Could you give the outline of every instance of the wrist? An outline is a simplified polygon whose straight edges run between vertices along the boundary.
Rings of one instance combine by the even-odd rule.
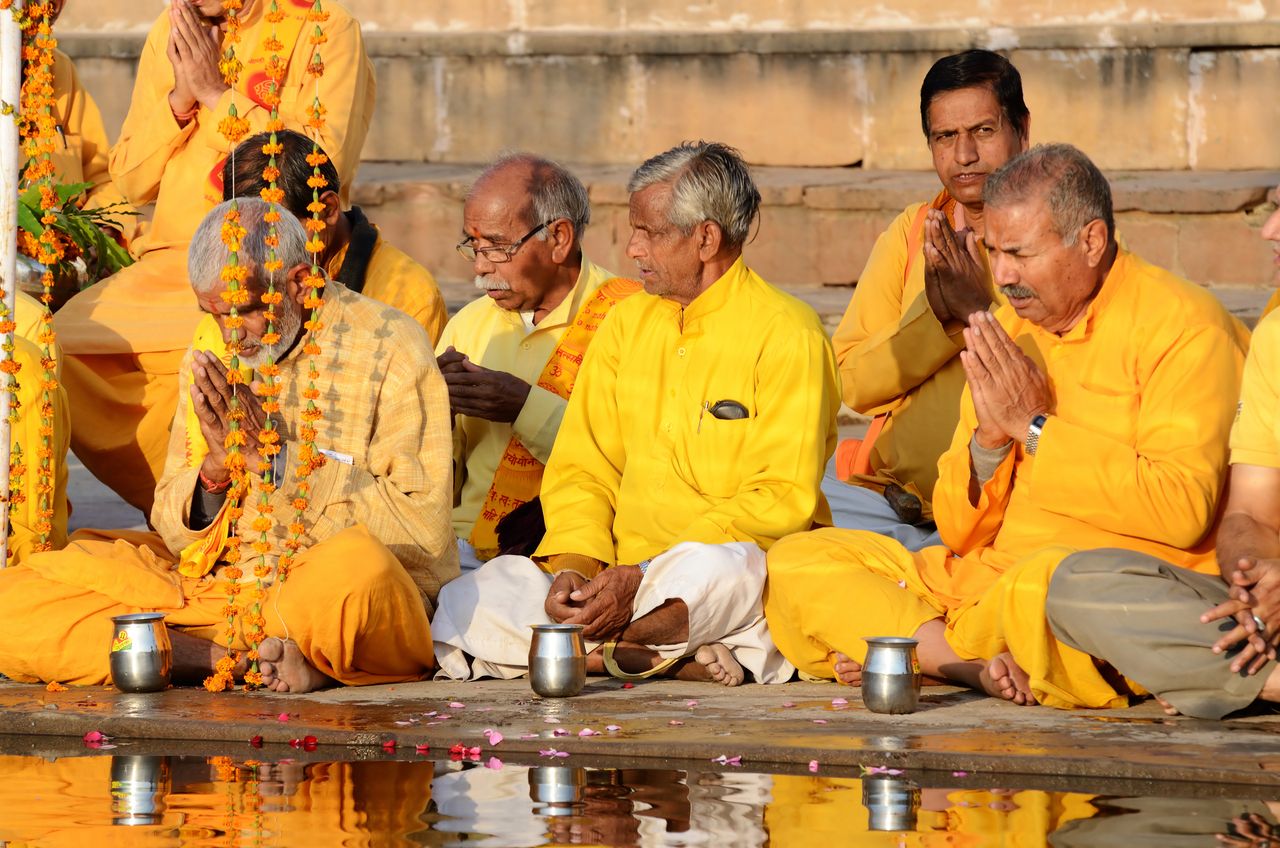
[[[1002,433],[988,433],[979,428],[974,432],[974,439],[978,446],[985,450],[998,450],[1010,444],[1014,440],[1006,434]]]
[[[230,484],[230,474],[222,461],[212,461],[207,456],[198,472],[202,485],[215,486]]]
[[[1042,432],[1047,423],[1047,414],[1039,411],[1030,418],[1025,429],[1024,444],[1025,452],[1029,455],[1035,455],[1038,448]]]

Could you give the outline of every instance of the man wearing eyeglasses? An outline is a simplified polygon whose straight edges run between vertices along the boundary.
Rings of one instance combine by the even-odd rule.
[[[838,392],[831,345],[813,308],[769,285],[750,268],[742,255],[760,208],[759,192],[740,153],[722,143],[684,143],[644,162],[631,177],[629,257],[635,261],[644,289],[616,307],[599,328],[570,401],[539,492],[547,531],[533,556],[499,556],[443,587],[432,628],[440,668],[452,678],[520,676],[528,667],[532,624],[580,624],[588,646],[587,671],[625,678],[661,674],[734,686],[751,677],[762,683],[784,682],[794,670],[773,645],[762,613],[766,549],[784,534],[830,522],[819,486],[823,468],[834,447]]]
[[[447,383],[454,415],[455,503],[453,517],[463,571],[475,568],[498,553],[497,524],[519,506],[536,498],[544,464],[550,455],[579,365],[596,327],[612,304],[640,288],[636,283],[620,280],[584,257],[580,239],[591,218],[587,190],[574,175],[556,163],[528,154],[500,157],[481,174],[464,201],[463,239],[456,248],[473,265],[476,286],[484,295],[466,306],[447,325],[435,351]],[[536,512],[536,503],[521,513]]]
[[[894,538],[913,550],[940,542],[932,517],[931,501],[938,476],[937,464],[957,424],[964,375],[958,354],[964,349],[963,330],[972,314],[1004,302],[992,283],[982,242],[985,228],[982,192],[987,176],[1028,145],[1029,117],[1017,69],[1003,57],[985,50],[972,50],[939,59],[924,77],[920,99],[922,126],[943,189],[931,202],[909,206],[877,240],[833,341],[839,364],[845,404],[873,418],[866,439],[843,443],[822,484],[838,527],[874,531]]]

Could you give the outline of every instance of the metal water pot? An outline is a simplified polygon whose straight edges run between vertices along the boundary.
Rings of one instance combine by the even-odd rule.
[[[863,667],[861,684],[863,701],[868,710],[879,713],[895,714],[912,713],[917,709],[921,684],[921,673],[916,654],[917,640],[903,637],[869,637],[864,640],[869,645]]]
[[[152,612],[116,616],[112,618],[114,628],[110,651],[110,669],[113,683],[122,692],[138,693],[162,691],[169,686],[172,668],[172,649],[162,613]]]
[[[533,633],[529,655],[529,673],[532,690],[545,698],[571,697],[580,693],[586,682],[586,668],[585,649],[581,625],[571,624],[532,624]]]
[[[915,830],[921,798],[918,786],[911,781],[888,776],[876,775],[863,779],[863,802],[868,811],[868,830],[873,831],[889,831],[894,832],[911,831]]]

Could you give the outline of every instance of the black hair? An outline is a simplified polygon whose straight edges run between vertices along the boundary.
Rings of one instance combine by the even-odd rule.
[[[307,156],[312,153],[314,141],[302,134],[291,130],[276,131],[276,139],[284,150],[276,156],[277,167],[281,170],[276,186],[284,191],[282,205],[298,219],[311,217],[307,207],[312,200],[313,189],[308,185],[314,167],[307,163]],[[223,198],[228,201],[232,197],[259,197],[259,193],[269,186],[262,174],[270,158],[262,149],[270,140],[271,133],[263,132],[246,139],[235,148],[234,155],[227,158],[223,167]],[[335,166],[330,159],[320,166],[320,172],[327,182],[326,191],[340,192],[340,180]]]
[[[985,87],[992,91],[1005,117],[1020,138],[1026,139],[1029,122],[1029,111],[1024,101],[1021,77],[1016,67],[1001,55],[987,50],[974,49],[940,58],[928,71],[921,86],[920,99],[921,120],[924,133],[928,138],[930,130],[928,109],[934,98],[941,93],[973,87]]]

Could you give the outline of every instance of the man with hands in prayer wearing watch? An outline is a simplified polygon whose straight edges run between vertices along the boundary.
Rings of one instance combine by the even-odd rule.
[[[860,684],[866,637],[892,635],[917,638],[921,670],[928,677],[952,680],[1019,704],[1114,707],[1127,703],[1128,692],[1117,691],[1088,655],[1057,643],[1046,620],[1045,599],[1053,572],[1067,555],[1090,548],[1124,548],[1199,571],[1215,571],[1212,532],[1227,464],[1227,441],[1248,333],[1209,293],[1122,250],[1116,243],[1110,186],[1091,160],[1070,145],[1048,145],[1018,155],[988,178],[984,189],[985,243],[993,278],[1008,305],[970,315],[961,359],[967,383],[951,448],[941,458],[933,509],[944,544],[913,553],[892,539],[865,531],[826,529],[787,537],[769,549],[765,613],[775,644],[800,671]]]

